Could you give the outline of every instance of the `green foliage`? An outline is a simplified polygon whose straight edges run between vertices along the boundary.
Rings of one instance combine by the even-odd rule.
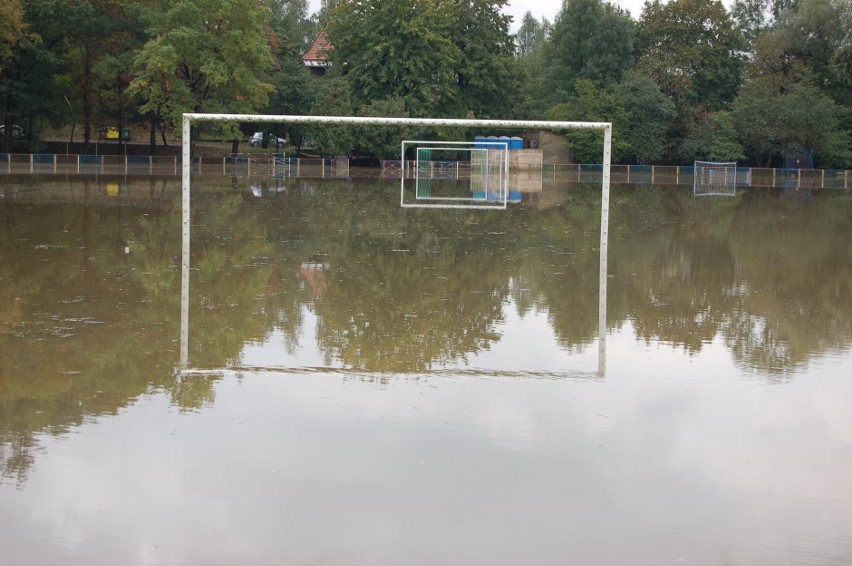
[[[2,70],[4,62],[12,57],[12,51],[15,45],[24,37],[26,26],[23,19],[23,9],[20,0],[3,0],[0,4],[0,76],[2,76]]]
[[[729,112],[721,111],[701,117],[680,147],[679,155],[686,162],[698,160],[723,161],[741,161],[745,159],[743,148],[738,140],[732,117]]]
[[[332,116],[352,116],[352,106],[350,99],[349,85],[345,79],[339,77],[335,77],[323,83],[311,109],[311,115]],[[313,127],[312,132],[317,151],[324,156],[336,156],[343,155],[353,147],[354,139],[352,128],[348,125],[343,124],[339,125],[324,125]]]
[[[270,16],[264,4],[249,0],[182,0],[167,9],[150,14],[148,32],[151,38],[136,56],[137,74],[131,89],[145,100],[141,108],[142,112],[153,112],[177,124],[183,112],[244,113],[255,111],[266,103],[271,86],[263,80],[273,64],[262,23]]]
[[[280,58],[298,59],[300,55],[308,49],[316,33],[316,27],[308,16],[308,5],[307,0],[266,0],[271,12],[269,25],[275,35],[276,44],[273,50],[273,55]]]
[[[622,103],[621,98],[614,88],[598,88],[588,79],[578,79],[575,84],[576,94],[567,102],[556,105],[548,113],[548,119],[559,121],[611,122],[613,126],[612,143],[612,162],[621,161],[629,152],[629,144],[626,137],[628,127],[629,117]],[[578,162],[583,163],[602,163],[603,132],[596,130],[574,130],[569,133],[569,146]]]
[[[514,42],[509,30],[510,20],[502,11],[508,0],[468,0],[463,2],[443,2],[446,32],[462,57],[454,65],[454,73],[460,106],[456,114],[462,116],[470,114],[482,118],[510,118],[511,93],[517,91],[520,85],[512,61],[515,49]]]
[[[779,92],[770,81],[754,80],[745,86],[733,106],[733,120],[739,136],[744,143],[749,157],[756,162],[770,165],[772,158],[780,158],[783,152],[793,147],[813,149],[815,161],[824,166],[850,167],[850,133],[842,127],[843,110],[817,88],[809,84],[793,84]]]
[[[650,164],[662,158],[665,152],[665,136],[676,114],[675,105],[670,99],[663,95],[656,83],[650,77],[634,71],[627,73],[617,89],[628,116],[627,131],[626,136],[629,147],[628,158],[637,164]]]
[[[309,113],[314,102],[318,86],[315,84],[316,80],[311,78],[309,72],[304,65],[294,59],[287,58],[282,61],[278,72],[275,78],[275,89],[271,94],[267,110],[273,114],[290,115],[303,115]],[[306,138],[309,127],[301,124],[288,124],[287,128],[290,145],[300,152]]]
[[[566,100],[574,88],[574,80],[587,79],[599,87],[617,82],[633,62],[634,35],[635,25],[627,12],[601,0],[566,0],[554,24],[551,39],[547,46],[546,54],[544,91],[541,98],[552,103]]]
[[[468,2],[435,2],[428,0],[341,0],[331,11],[327,26],[328,39],[334,46],[333,58],[334,65],[345,69],[354,102],[358,106],[392,97],[405,101],[407,113],[416,116],[464,116],[471,112],[478,116],[494,116],[505,114],[510,106],[507,93],[517,82],[511,63],[514,47],[508,30],[509,20],[500,11],[506,0],[472,0]]]
[[[545,17],[540,21],[535,18],[531,12],[527,11],[524,16],[516,36],[517,46],[517,53],[519,57],[524,58],[533,56],[540,52],[546,42],[552,26]]]
[[[753,44],[756,38],[769,26],[771,14],[769,8],[771,0],[735,0],[731,9],[731,15],[734,21],[735,28],[741,33],[746,44],[750,48]]]
[[[852,92],[848,87],[848,75],[842,75],[843,67],[835,63],[843,57],[844,50],[848,51],[852,36],[852,0],[801,0],[796,10],[789,10],[782,15],[773,33],[777,35],[786,58],[800,61],[808,69],[816,84],[837,102],[849,106],[852,102]]]
[[[639,69],[651,76],[667,95],[690,106],[702,104],[711,110],[719,109],[734,99],[740,84],[742,65],[741,51],[744,46],[742,36],[734,27],[732,19],[719,0],[674,0],[664,4],[659,0],[645,3],[638,29],[637,47],[640,55],[638,63]]]
[[[46,0],[42,2],[23,2],[24,16],[27,32],[14,45],[0,75],[0,107],[4,123],[21,125],[30,136],[47,123],[55,123],[59,118],[61,92],[57,85],[57,80],[65,50],[62,29],[57,26],[54,20],[57,16],[58,5]],[[6,139],[2,142],[5,149],[10,140]],[[10,136],[12,130],[6,129],[6,135]]]
[[[401,141],[412,137],[412,128],[397,126],[366,126],[355,128],[354,136],[356,148],[361,152],[376,158],[398,158],[400,153]],[[361,108],[360,116],[368,116],[403,117],[407,116],[404,103],[401,99],[391,97],[387,99],[373,102]]]
[[[327,35],[334,48],[332,59],[335,66],[346,69],[346,79],[350,85],[354,102],[358,106],[393,95],[405,100],[408,112],[414,115],[436,115],[441,110],[457,108],[458,102],[454,71],[455,62],[461,59],[461,53],[444,32],[445,23],[441,6],[435,3],[418,0],[370,0],[363,2],[352,0],[343,0],[331,11],[333,18],[328,22]]]

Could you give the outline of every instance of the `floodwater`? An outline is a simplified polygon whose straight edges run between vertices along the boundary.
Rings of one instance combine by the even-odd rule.
[[[600,187],[547,184],[504,212],[400,209],[397,182],[376,180],[254,180],[205,177],[194,180],[188,332],[181,343],[181,189],[176,178],[0,177],[0,563],[4,565],[297,565],[572,564],[824,565],[852,563],[852,193],[752,190],[733,197],[695,198],[687,190],[613,187],[608,246],[606,325],[601,339],[599,320]]]

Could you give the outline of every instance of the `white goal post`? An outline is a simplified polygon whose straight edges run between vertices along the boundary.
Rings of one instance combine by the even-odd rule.
[[[413,165],[415,203],[406,199],[406,188],[407,176],[403,170],[400,186],[400,205],[404,208],[426,208],[507,209],[509,186],[509,151],[508,142],[492,142],[488,144],[476,141],[431,141],[403,140],[401,144],[401,161],[405,168],[407,150],[413,150],[415,154]],[[455,168],[452,178],[459,179],[459,153],[466,155],[469,166],[469,184],[467,194],[431,194],[431,180],[444,177],[441,167],[451,163]],[[448,153],[452,156],[449,161],[433,158]]]
[[[735,196],[737,184],[737,162],[721,162],[695,161],[693,175],[693,190],[694,196]]]
[[[608,221],[609,212],[612,127],[610,122],[534,121],[508,120],[421,118],[367,117],[291,115],[222,114],[204,113],[184,113],[182,123],[182,240],[181,293],[181,366],[186,369],[188,362],[189,294],[190,258],[190,193],[192,164],[191,149],[191,127],[194,122],[243,122],[328,125],[345,124],[356,126],[402,126],[446,128],[450,127],[513,130],[561,130],[584,129],[603,131],[602,158],[600,245],[599,315],[599,364],[605,364],[606,302]]]

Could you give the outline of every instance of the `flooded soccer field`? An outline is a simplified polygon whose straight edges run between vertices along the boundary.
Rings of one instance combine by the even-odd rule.
[[[189,316],[181,335],[181,181],[173,177],[10,175],[0,179],[0,563],[81,565],[624,564],[847,564],[852,562],[852,254],[852,192],[750,189],[733,197],[695,197],[686,189],[614,186],[610,201],[605,329],[599,328],[600,186],[549,182],[504,211],[401,209],[398,181],[203,177],[193,181]]]

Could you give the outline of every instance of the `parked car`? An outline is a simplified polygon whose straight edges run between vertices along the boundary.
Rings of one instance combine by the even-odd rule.
[[[278,137],[270,134],[268,136],[268,145],[281,148],[287,145],[287,139]],[[264,134],[263,132],[255,132],[249,139],[249,144],[253,147],[257,147],[262,146]]]
[[[16,125],[11,126],[12,139],[25,139],[25,134],[23,128]],[[5,125],[0,125],[0,137],[5,137]]]

